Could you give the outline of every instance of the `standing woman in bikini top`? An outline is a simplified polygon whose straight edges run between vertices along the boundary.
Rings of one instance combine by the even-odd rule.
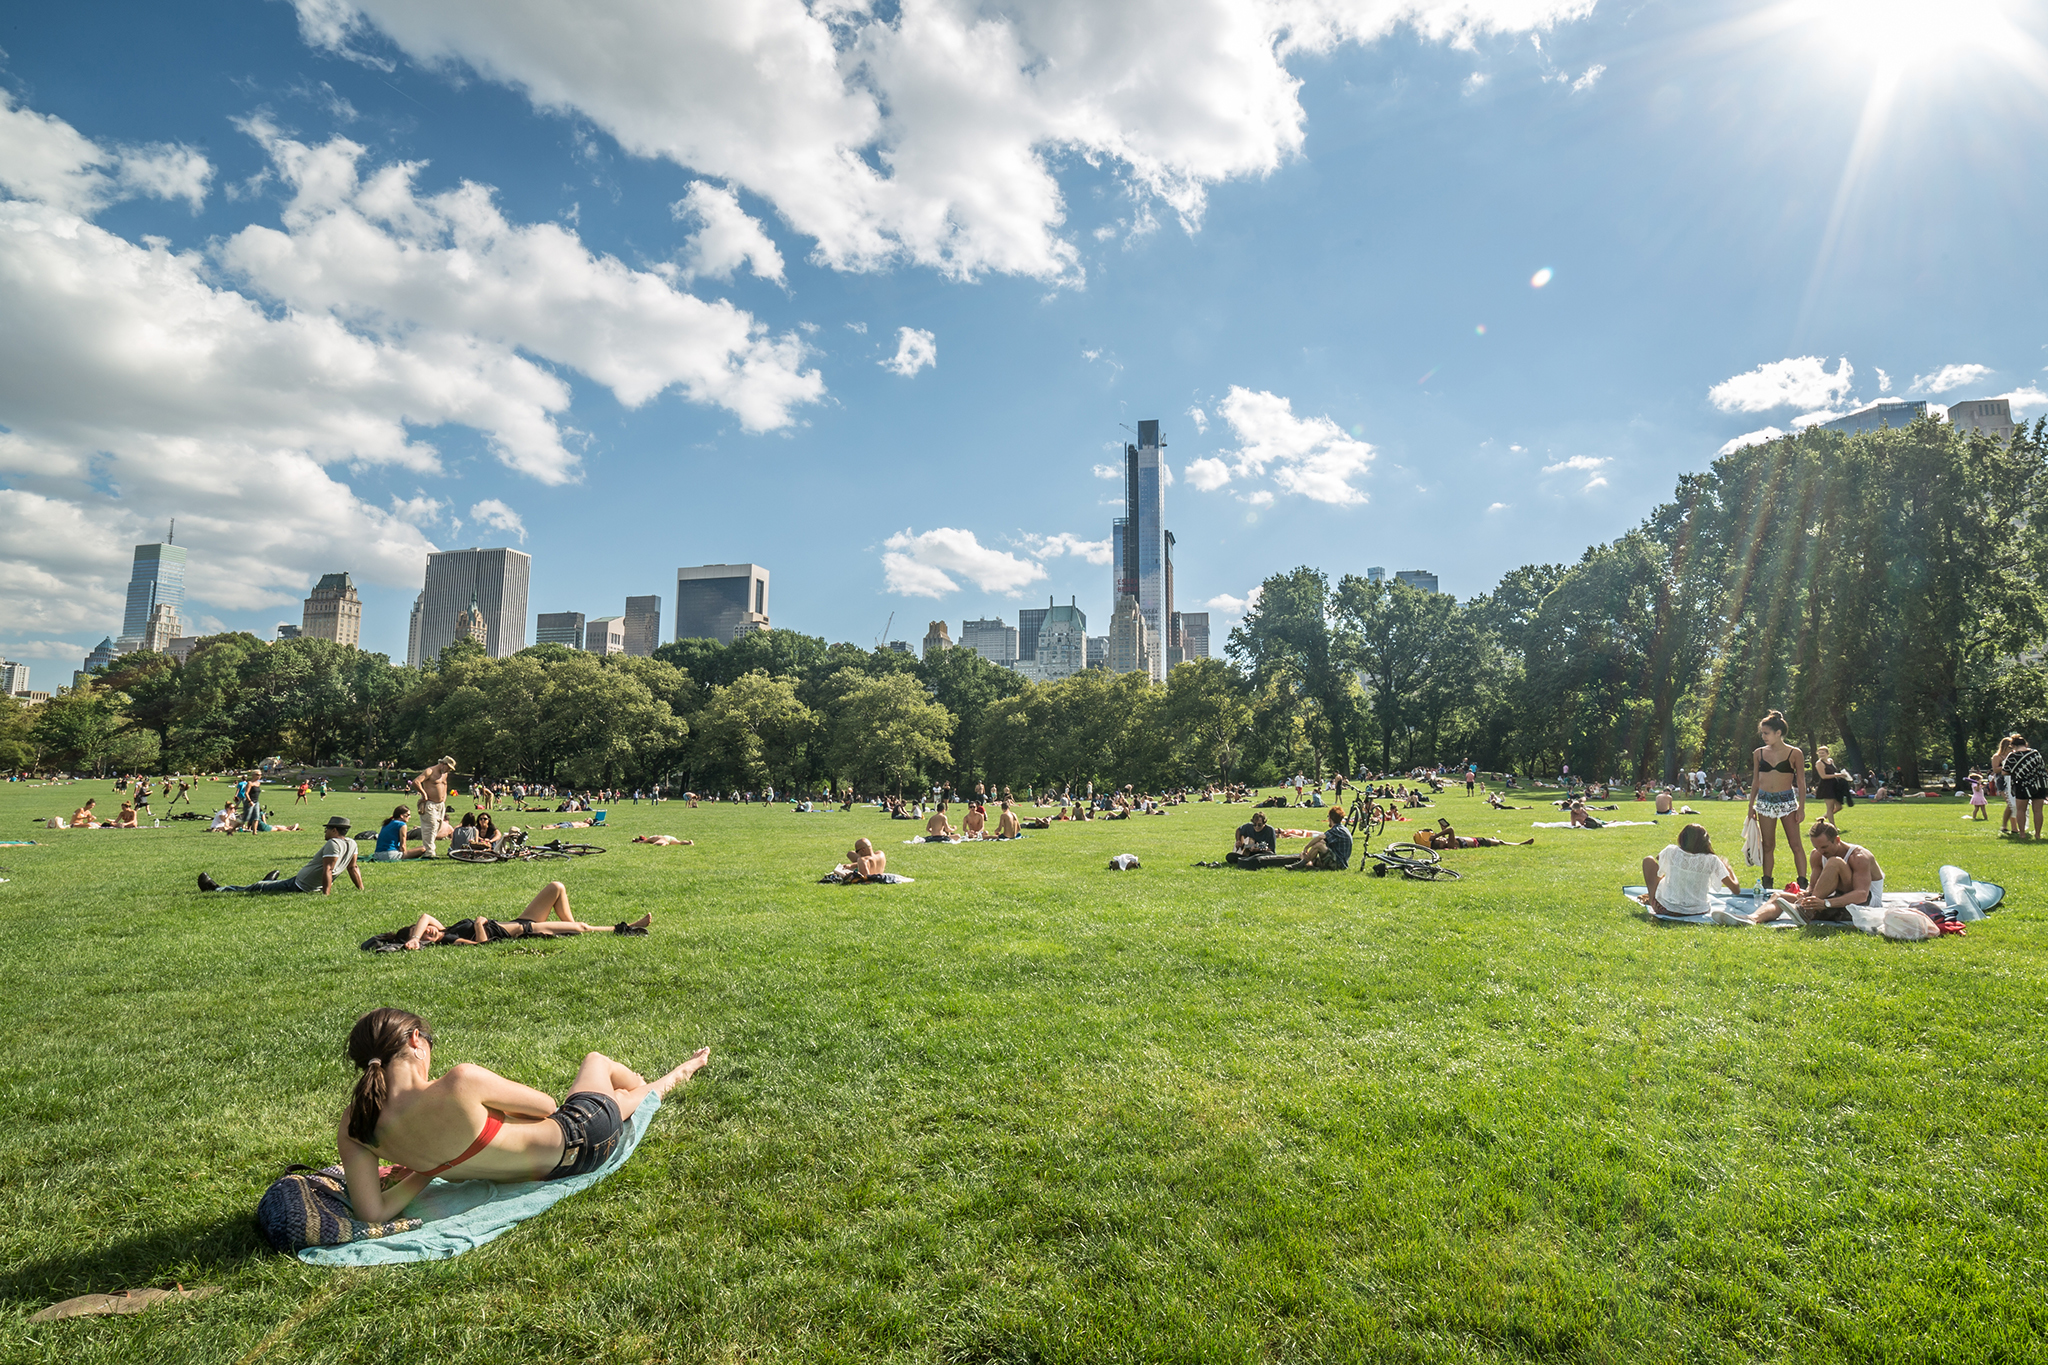
[[[1781,712],[1773,709],[1757,725],[1762,745],[1754,751],[1749,815],[1758,821],[1763,845],[1762,886],[1772,889],[1777,831],[1782,823],[1794,857],[1798,882],[1803,886],[1807,884],[1807,857],[1800,830],[1806,802],[1805,762],[1801,750],[1786,743],[1787,724]]]
[[[475,1064],[458,1063],[437,1079],[431,1078],[432,1034],[424,1019],[408,1012],[385,1007],[361,1016],[351,1031],[347,1050],[361,1073],[336,1139],[355,1217],[378,1223],[395,1218],[438,1175],[455,1170],[453,1178],[524,1182],[584,1174],[603,1164],[616,1148],[620,1130],[649,1093],[663,1094],[707,1064],[708,1047],[652,1083],[596,1052],[586,1055],[564,1103]],[[386,1160],[404,1168],[398,1183],[383,1189],[378,1167]]]

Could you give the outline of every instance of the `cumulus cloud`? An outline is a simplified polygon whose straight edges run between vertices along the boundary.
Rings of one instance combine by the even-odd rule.
[[[2030,385],[1999,396],[2008,400],[2015,420],[2021,420],[2026,413],[2048,409],[2048,393],[2038,387]]]
[[[1878,380],[1878,389],[1881,394],[1890,392],[1892,384],[1891,376],[1881,368],[1877,368],[1875,372]]]
[[[1367,473],[1374,455],[1374,447],[1353,437],[1327,416],[1305,419],[1294,416],[1290,399],[1233,385],[1217,410],[1241,443],[1230,471],[1235,477],[1270,479],[1280,490],[1337,505],[1364,504],[1367,495],[1350,481]],[[1191,480],[1196,465],[1202,465],[1201,479],[1221,488],[1216,467],[1223,461],[1213,459],[1190,462]],[[1247,501],[1264,506],[1273,499],[1254,493]]]
[[[677,219],[698,222],[701,228],[688,239],[684,251],[684,277],[729,279],[744,262],[755,276],[778,283],[784,282],[784,262],[780,252],[758,221],[744,211],[733,190],[700,181],[692,183],[684,197],[670,207]]]
[[[1097,464],[1092,467],[1093,475],[1098,478],[1108,480],[1121,479],[1125,477],[1125,471],[1119,467],[1107,464]]]
[[[1918,394],[1937,395],[1980,384],[1993,372],[1991,368],[1980,364],[1948,364],[1928,375],[1915,376],[1909,391]]]
[[[186,201],[196,214],[202,205],[215,170],[202,153],[181,144],[103,146],[87,138],[63,120],[19,106],[8,92],[0,88],[0,187],[13,197],[37,201],[85,218],[121,199],[144,197]]]
[[[1717,452],[1717,456],[1726,456],[1740,449],[1778,439],[1787,433],[1774,426],[1768,426],[1759,430],[1736,436],[1724,444]]]
[[[1228,483],[1231,476],[1229,467],[1223,460],[1213,457],[1204,457],[1190,461],[1186,467],[1186,475],[1193,487],[1200,491],[1213,491]]]
[[[1486,510],[1490,513],[1509,509],[1511,505],[1506,503],[1497,501],[1490,504]]]
[[[1027,533],[1020,538],[1030,554],[1041,560],[1071,554],[1092,564],[1106,566],[1111,562],[1113,547],[1110,540],[1089,541],[1069,533],[1042,535]]]
[[[1847,414],[1843,410],[1823,409],[1800,414],[1791,419],[1791,427],[1795,430],[1804,430],[1809,427],[1835,420]]]
[[[1571,89],[1575,92],[1582,92],[1593,87],[1606,69],[1605,64],[1595,64],[1587,69],[1581,76],[1571,82]]]
[[[899,327],[898,332],[898,347],[895,356],[878,363],[900,376],[911,377],[924,367],[935,367],[937,351],[934,334],[927,330]]]
[[[482,525],[516,536],[523,544],[528,535],[521,516],[500,499],[487,499],[475,503],[470,509],[470,518]]]
[[[1558,462],[1543,466],[1542,473],[1553,474],[1561,472],[1597,472],[1610,462],[1610,457],[1597,457],[1578,455]]]
[[[1029,0],[996,9],[967,0],[931,0],[898,6],[770,0],[747,4],[674,5],[660,0],[615,0],[601,12],[528,0],[294,0],[305,40],[342,55],[375,62],[380,37],[422,64],[459,67],[518,90],[539,110],[589,119],[633,155],[664,159],[758,195],[832,267],[860,271],[908,261],[963,278],[991,272],[1077,282],[1082,274],[1054,164],[1066,154],[1107,168],[1139,202],[1132,221],[1143,223],[1156,201],[1194,231],[1214,184],[1268,174],[1302,150],[1306,117],[1289,59],[1376,40],[1405,25],[1427,41],[1468,45],[1482,33],[1537,31],[1590,14],[1594,0],[1196,0],[1138,0],[1113,6]]]
[[[1208,417],[1204,409],[1199,406],[1192,406],[1187,410],[1187,414],[1194,423],[1198,434],[1205,434],[1209,424]]]
[[[1260,489],[1245,496],[1244,501],[1253,507],[1264,507],[1273,505],[1276,496],[1269,490]]]
[[[1849,392],[1855,371],[1846,358],[1840,359],[1833,374],[1826,371],[1823,357],[1804,356],[1763,364],[1751,371],[1730,378],[1708,390],[1709,402],[1724,412],[1758,413],[1784,407],[1823,408],[1836,404]]]
[[[968,580],[981,590],[1015,596],[1029,583],[1046,578],[1046,570],[1037,562],[980,544],[971,531],[943,527],[915,535],[907,528],[885,540],[882,561],[887,589],[898,595],[940,597],[959,589],[955,574]]]

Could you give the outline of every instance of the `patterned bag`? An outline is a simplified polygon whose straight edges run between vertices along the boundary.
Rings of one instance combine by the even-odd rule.
[[[356,1219],[347,1195],[344,1174],[339,1164],[317,1170],[295,1165],[271,1185],[259,1202],[254,1221],[267,1242],[278,1252],[293,1253],[310,1245],[331,1246],[413,1230],[423,1225],[423,1218],[402,1218],[380,1223],[366,1223]]]

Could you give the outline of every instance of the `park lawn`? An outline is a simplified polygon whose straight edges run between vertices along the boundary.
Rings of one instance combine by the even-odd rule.
[[[1878,852],[1894,889],[1930,887],[1947,861],[2009,887],[2007,906],[1961,939],[1902,945],[1844,932],[1691,929],[1646,923],[1616,893],[1680,825],[1542,832],[1535,848],[1451,853],[1459,883],[1207,870],[1246,808],[1193,804],[1160,818],[1059,827],[1007,846],[903,848],[914,826],[867,812],[794,816],[785,808],[613,806],[605,856],[558,866],[366,865],[367,891],[264,899],[197,894],[197,870],[240,881],[311,856],[318,833],[222,839],[191,825],[138,832],[41,832],[28,822],[110,789],[0,786],[0,835],[42,841],[0,851],[6,1140],[0,1147],[0,1359],[82,1361],[995,1361],[2020,1359],[2048,1352],[2048,1162],[2040,1121],[2048,849],[2004,841],[1954,803],[1858,805],[1843,823]],[[332,1161],[334,1119],[353,1079],[341,1045],[357,1014],[390,1003],[434,1022],[439,1063],[474,1060],[560,1095],[582,1053],[598,1048],[650,1074],[710,1043],[712,1066],[673,1097],[622,1171],[493,1244],[449,1262],[338,1273],[268,1252],[249,1221],[258,1194],[287,1163]],[[548,875],[567,881],[582,919],[607,923],[653,910],[653,934],[373,957],[356,945],[419,914],[511,916]],[[226,1292],[132,1316],[30,1325],[28,1313],[68,1295],[178,1281]],[[858,834],[872,835],[914,886],[841,888],[814,883]],[[1439,803],[1462,830],[1521,837],[1550,810],[1494,815],[1460,793]],[[338,794],[309,808],[373,824],[395,798]],[[1739,865],[1741,806],[1706,803],[1703,821]],[[691,848],[630,846],[637,831],[693,836]],[[1143,870],[1105,871],[1126,850]]]

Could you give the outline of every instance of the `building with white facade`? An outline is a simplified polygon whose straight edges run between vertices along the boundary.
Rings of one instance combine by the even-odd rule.
[[[586,624],[584,648],[587,652],[601,655],[626,654],[626,618],[621,615],[591,619]]]
[[[929,622],[927,633],[923,640],[921,658],[929,659],[939,652],[953,647],[947,622],[942,621]]]
[[[508,657],[525,647],[531,556],[511,548],[472,548],[429,555],[419,614],[417,655],[413,662],[423,663],[437,658],[443,648],[458,638],[478,639],[492,658]]]
[[[2016,429],[2008,397],[1982,400],[1969,400],[1948,406],[1947,416],[1951,425],[1965,430],[1980,431],[1999,440],[2010,440]]]
[[[1017,629],[1006,624],[999,618],[964,621],[959,647],[973,650],[989,661],[1005,667],[1013,666],[1019,659],[1019,633]]]
[[[360,647],[362,602],[348,572],[323,575],[303,604],[301,632],[305,637],[323,639],[351,647]]]
[[[1034,654],[1031,660],[1020,660],[1015,666],[1017,672],[1034,681],[1048,682],[1075,675],[1090,665],[1086,615],[1071,601],[1068,607],[1051,606],[1039,612]]]

